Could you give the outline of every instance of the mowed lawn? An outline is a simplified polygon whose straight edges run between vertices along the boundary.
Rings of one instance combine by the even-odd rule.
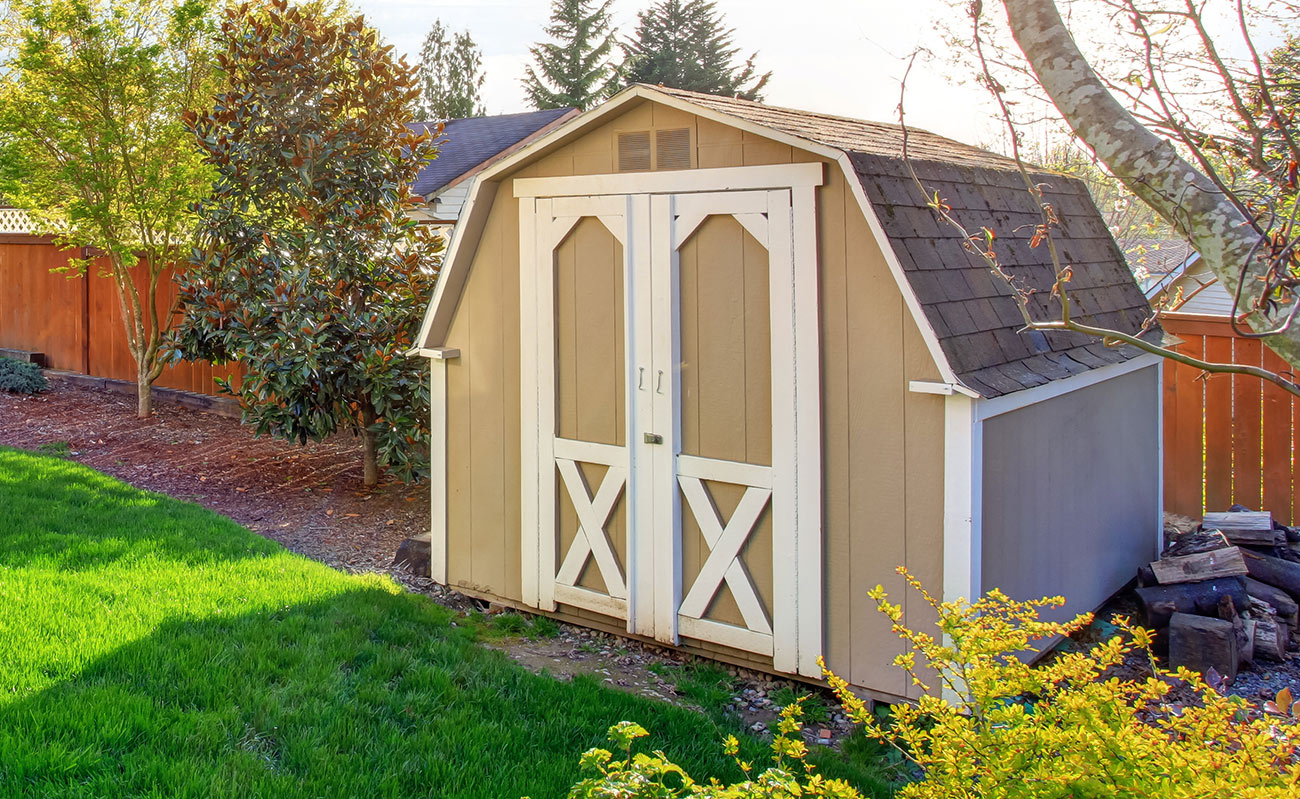
[[[475,625],[376,576],[348,576],[296,555],[203,508],[139,490],[67,461],[0,448],[0,796],[63,797],[562,797],[577,775],[577,758],[619,720],[636,720],[652,730],[651,746],[665,749],[697,777],[738,778],[737,767],[721,754],[719,728],[699,714],[610,690],[587,678],[567,683],[532,674],[475,642]],[[762,744],[748,740],[744,754],[762,762]]]

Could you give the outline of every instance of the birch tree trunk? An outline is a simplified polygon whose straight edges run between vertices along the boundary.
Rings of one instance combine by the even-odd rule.
[[[1210,179],[1180,155],[1172,144],[1141,124],[1105,87],[1077,46],[1052,0],[1003,0],[1010,29],[1041,86],[1075,134],[1122,183],[1186,237],[1229,293],[1237,292],[1242,269],[1260,235],[1253,225]],[[1284,334],[1265,338],[1263,342],[1294,367],[1300,367],[1300,329],[1293,328]],[[1242,307],[1248,307],[1259,290],[1248,281],[1242,292]],[[1257,332],[1270,329],[1269,321],[1254,313],[1247,321]],[[1255,270],[1263,267],[1262,261],[1251,265]]]

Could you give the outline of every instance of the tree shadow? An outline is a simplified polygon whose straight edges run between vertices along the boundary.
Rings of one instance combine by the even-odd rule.
[[[281,549],[275,544],[250,534],[231,521],[199,506],[135,488],[82,465],[60,459],[0,448],[0,566],[22,567],[39,563],[55,570],[67,572],[99,570],[116,563],[164,558],[191,566],[273,555]]]
[[[563,796],[578,776],[577,759],[589,747],[603,745],[607,728],[621,720],[637,720],[653,732],[652,746],[665,748],[697,777],[739,777],[734,765],[721,755],[722,732],[698,714],[608,689],[589,678],[563,682],[528,672],[498,653],[477,645],[469,627],[454,624],[452,613],[417,596],[400,594],[376,585],[346,591],[323,601],[262,609],[241,615],[166,622],[148,636],[105,655],[65,682],[19,698],[0,685],[0,796],[349,797],[476,797]],[[758,743],[748,741],[746,755],[760,756]]]

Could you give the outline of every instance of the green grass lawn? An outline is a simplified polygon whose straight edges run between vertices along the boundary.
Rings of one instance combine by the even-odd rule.
[[[476,642],[477,626],[379,576],[347,576],[297,555],[203,508],[139,490],[65,460],[0,449],[0,797],[535,797],[562,796],[577,776],[577,758],[619,720],[637,720],[652,731],[651,746],[664,749],[697,777],[737,778],[737,769],[720,752],[721,728],[700,714],[607,689],[590,678],[564,682],[532,674]],[[884,783],[829,762],[827,771],[857,779],[871,794],[885,795]],[[744,755],[762,760],[762,745],[749,739]]]

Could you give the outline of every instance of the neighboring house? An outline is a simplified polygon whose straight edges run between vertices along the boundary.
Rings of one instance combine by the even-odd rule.
[[[423,198],[429,206],[420,215],[421,219],[441,227],[454,226],[472,186],[475,175],[496,161],[514,152],[580,112],[575,109],[563,108],[523,113],[449,120],[438,140],[438,157],[421,172],[412,186],[413,192]],[[434,129],[438,123],[425,122],[413,124],[418,129]]]
[[[1155,554],[1160,526],[1160,359],[1075,334],[1027,332],[1008,288],[962,248],[960,234],[939,221],[907,174],[898,127],[650,86],[633,86],[478,174],[417,342],[432,365],[432,575],[462,592],[754,668],[819,678],[818,656],[861,691],[889,700],[918,693],[892,661],[903,648],[867,592],[882,583],[916,628],[935,617],[894,571],[904,565],[941,598],[974,597],[997,586],[1018,599],[1065,594],[1069,613],[1097,608]],[[1029,246],[1040,212],[1012,160],[916,129],[908,144],[917,171],[970,229],[995,228],[1004,265],[1031,285],[1049,289],[1055,273],[1046,248]],[[1076,311],[1098,324],[1136,332],[1149,307],[1081,182],[1052,174],[1041,181],[1061,218],[1058,247],[1073,268]],[[1048,291],[1032,298],[1037,313],[1054,314]]]
[[[1208,268],[1198,253],[1187,242],[1171,241],[1158,251],[1163,255],[1151,259],[1156,266],[1141,283],[1145,293],[1152,305],[1173,313],[1227,318],[1232,317],[1235,299]]]

